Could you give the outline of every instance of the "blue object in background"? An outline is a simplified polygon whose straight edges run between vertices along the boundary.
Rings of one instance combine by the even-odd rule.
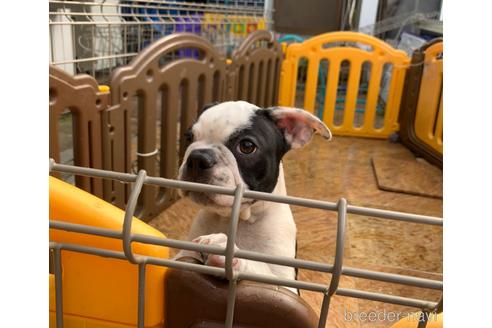
[[[176,0],[176,3],[171,4],[167,3],[152,3],[152,7],[160,7],[158,8],[148,8],[124,6],[126,4],[131,5],[138,4],[138,1],[122,1],[121,11],[124,20],[130,21],[155,22],[155,24],[144,25],[144,28],[149,28],[152,34],[152,38],[148,37],[140,38],[138,35],[141,31],[135,29],[128,32],[133,40],[140,40],[140,44],[136,45],[129,41],[128,45],[133,48],[127,50],[130,52],[138,51],[148,46],[152,41],[173,33],[180,32],[186,32],[198,34],[200,35],[202,31],[201,27],[202,15],[194,11],[189,10],[185,7],[181,10],[175,8],[180,8],[179,2],[185,2],[182,0]],[[198,50],[194,49],[187,49],[178,51],[178,56],[183,57],[190,57],[199,58]]]

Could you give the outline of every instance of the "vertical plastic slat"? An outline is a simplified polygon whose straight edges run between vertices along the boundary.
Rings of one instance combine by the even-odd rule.
[[[265,104],[265,106],[272,106],[276,105],[274,102],[275,77],[274,73],[275,65],[275,60],[274,60],[269,59],[266,63],[267,67],[266,68],[266,91],[264,100]]]
[[[398,111],[391,110],[396,107],[396,103],[400,101],[401,95],[402,94],[398,95],[398,90],[396,90],[398,83],[404,83],[401,80],[401,75],[399,71],[396,67],[392,66],[391,71],[391,76],[390,85],[388,91],[388,96],[384,111],[384,124],[382,128],[385,130],[389,128],[391,123],[394,119],[394,114],[398,115]]]
[[[162,177],[169,178],[173,177],[175,173],[175,167],[177,159],[176,149],[177,137],[176,139],[177,131],[177,125],[179,105],[179,87],[180,81],[173,81],[173,83],[169,85],[169,106],[163,116],[163,125],[167,128],[162,130],[164,133],[161,140],[162,144],[161,149],[162,154],[161,157],[161,161],[165,161],[161,165],[161,168],[164,163],[163,169],[161,172]]]
[[[335,59],[329,59],[330,71],[329,69],[327,80],[325,100],[325,105],[323,115],[323,122],[329,126],[333,126],[334,117],[336,101],[338,83],[340,68],[340,61]]]
[[[359,87],[359,83],[362,63],[358,60],[350,60],[350,70],[348,82],[347,87],[347,92],[345,102],[343,127],[348,130],[353,129],[354,125],[354,119],[356,107],[356,102],[358,95]]]
[[[249,80],[247,80],[249,87],[249,94],[248,101],[252,103],[255,103],[257,99],[257,87],[259,72],[259,62],[258,62],[251,64],[248,68],[251,74],[249,77]],[[251,69],[251,65],[253,65],[253,69]]]
[[[443,104],[442,93],[441,91],[441,96],[439,102],[439,111],[437,119],[435,133],[434,137],[437,144],[442,146],[443,142]]]
[[[373,129],[374,123],[377,107],[379,94],[382,75],[383,63],[378,61],[372,61],[372,62],[368,91],[366,101],[365,114],[363,128],[365,130]]]
[[[257,64],[257,77],[254,86],[256,90],[256,97],[252,103],[253,103],[260,107],[264,107],[263,100],[266,85],[265,84],[265,68],[266,70],[265,63],[262,61],[258,61]]]
[[[308,67],[307,72],[305,93],[304,100],[304,109],[310,113],[314,114],[314,109],[317,89],[319,62],[318,58],[315,56],[308,56]]]
[[[181,115],[179,143],[180,149],[179,151],[180,155],[180,159],[183,157],[186,150],[186,144],[184,138],[184,133],[187,129],[191,127],[196,118],[197,114],[197,105],[198,101],[197,97],[198,87],[198,77],[195,79],[188,79],[188,85],[186,105],[183,109]]]
[[[151,176],[156,176],[156,160],[158,157],[158,153],[156,150],[156,119],[157,97],[156,90],[153,88],[149,88],[141,97],[143,103],[139,103],[140,106],[138,116],[138,158],[139,168],[144,169]],[[144,208],[150,211],[154,211],[156,196],[157,196],[158,188],[154,186],[144,186],[142,190],[141,200]]]

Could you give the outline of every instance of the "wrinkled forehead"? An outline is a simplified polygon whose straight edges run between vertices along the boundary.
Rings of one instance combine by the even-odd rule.
[[[219,104],[209,108],[202,113],[192,129],[195,140],[206,140],[207,142],[220,143],[224,143],[233,134],[237,131],[246,128],[252,124],[252,119],[255,115],[255,112],[259,107],[244,101],[232,101]]]

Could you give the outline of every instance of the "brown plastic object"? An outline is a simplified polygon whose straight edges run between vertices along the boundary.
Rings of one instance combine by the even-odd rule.
[[[184,134],[196,118],[200,109],[207,103],[224,100],[225,68],[225,61],[207,40],[191,33],[180,33],[167,36],[155,42],[145,49],[127,65],[114,71],[111,78],[111,107],[104,121],[107,132],[104,145],[110,150],[105,154],[104,161],[106,169],[122,172],[132,172],[131,158],[138,152],[138,169],[145,169],[148,175],[169,178],[177,178],[178,161],[183,155],[186,147]],[[171,191],[154,186],[144,185],[135,214],[146,222],[175,201]],[[138,108],[138,144],[136,150],[131,148],[131,110],[134,105],[134,96],[139,97]],[[114,202],[121,206],[127,199],[130,186],[114,183],[113,196]],[[160,144],[157,144],[157,110],[161,113],[161,125]]]
[[[282,53],[281,46],[275,39],[272,33],[265,30],[259,30],[250,34],[234,52],[232,56],[232,62],[228,69],[227,99],[232,100],[244,100],[262,107],[267,107],[277,105],[277,100],[281,66],[282,62]]]
[[[165,292],[165,327],[170,328],[216,328],[224,326],[227,304],[228,281],[208,275],[188,271],[171,269],[166,273]],[[318,319],[312,308],[298,295],[282,287],[246,281],[240,281],[237,285],[233,327],[250,328],[313,328],[318,326]],[[182,261],[198,263],[195,259],[183,258]]]
[[[403,144],[418,155],[423,157],[431,163],[441,168],[443,165],[443,158],[442,154],[438,152],[417,137],[415,130],[415,121],[417,108],[421,86],[422,79],[424,78],[425,50],[431,46],[443,41],[442,38],[437,38],[425,44],[419,49],[415,50],[412,56],[411,64],[407,72],[399,117],[400,129],[399,133]],[[435,79],[440,83],[440,79]]]
[[[60,157],[60,151],[58,139],[60,115],[68,108],[72,114],[73,124],[73,145],[74,165],[102,169],[101,128],[101,114],[107,107],[109,99],[108,94],[100,92],[96,80],[88,75],[81,75],[73,76],[54,66],[50,65],[49,70],[49,156],[59,163]],[[76,186],[99,197],[103,197],[102,179],[76,176],[75,181]],[[53,177],[59,175],[52,172]]]

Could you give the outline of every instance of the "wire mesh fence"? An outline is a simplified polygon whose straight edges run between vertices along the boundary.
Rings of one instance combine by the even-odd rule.
[[[442,312],[442,295],[440,300],[423,300],[387,294],[339,287],[339,283],[341,275],[441,291],[443,287],[442,281],[343,266],[347,213],[421,224],[442,226],[443,222],[442,218],[349,205],[342,197],[337,203],[287,196],[282,196],[247,190],[241,184],[234,188],[228,188],[147,176],[145,170],[140,170],[137,175],[59,164],[50,158],[50,172],[56,172],[108,179],[132,185],[132,190],[126,206],[122,229],[118,231],[64,222],[62,218],[51,218],[49,228],[122,240],[123,252],[116,251],[67,243],[50,242],[50,248],[54,255],[54,267],[56,298],[56,327],[63,327],[63,306],[62,261],[63,251],[70,251],[126,260],[138,266],[138,309],[138,327],[144,327],[145,299],[145,284],[146,266],[153,265],[208,274],[224,278],[229,281],[225,326],[231,328],[233,323],[237,281],[246,280],[318,292],[324,294],[319,321],[319,327],[325,327],[330,305],[331,298],[335,295],[419,308],[423,313]],[[235,250],[234,245],[239,217],[239,209],[243,198],[269,201],[320,209],[337,212],[337,224],[336,247],[334,263],[330,264],[278,256],[243,250]],[[234,196],[228,232],[228,241],[226,247],[221,247],[165,238],[161,238],[131,233],[132,222],[138,197],[144,185],[148,185],[222,194]],[[292,267],[331,273],[331,280],[325,284],[289,279],[284,279],[266,275],[234,271],[232,267],[232,258],[239,258]],[[136,254],[130,245],[134,242],[163,246],[225,256],[225,269]],[[429,316],[423,315],[418,327],[426,327]]]
[[[170,34],[180,32],[189,32],[205,37],[219,50],[222,55],[230,57],[234,49],[253,31],[267,29],[271,21],[268,14],[270,10],[263,0],[214,0],[193,2],[157,0],[148,0],[126,1],[122,0],[94,1],[77,1],[49,0],[50,53],[50,63],[59,67],[72,74],[85,73],[92,75],[101,83],[106,83],[113,69],[126,64],[142,50],[156,40]]]

